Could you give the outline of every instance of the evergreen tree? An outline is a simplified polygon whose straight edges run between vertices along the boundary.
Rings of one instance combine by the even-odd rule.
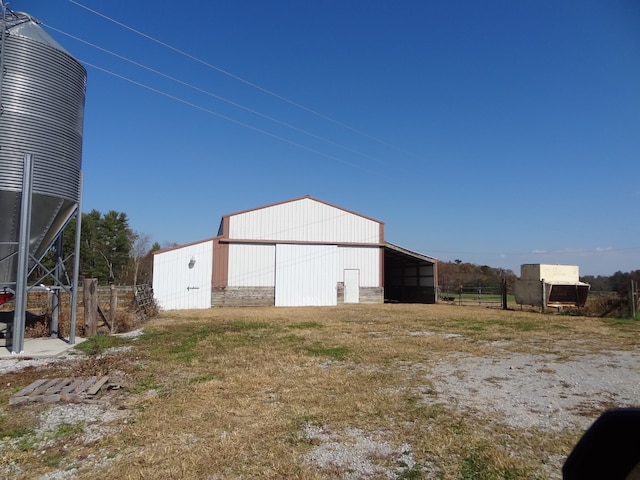
[[[90,212],[82,214],[80,253],[80,276],[90,278],[97,278],[100,284],[115,283],[122,284],[126,274],[132,243],[132,238],[126,214],[111,211],[103,215],[95,209]],[[75,232],[76,222],[72,219],[64,234],[64,254],[69,255],[73,250],[75,242]]]

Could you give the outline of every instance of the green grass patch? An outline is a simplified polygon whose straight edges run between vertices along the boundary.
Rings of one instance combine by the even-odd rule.
[[[157,330],[153,329],[145,328],[143,334],[139,338],[143,343],[147,343],[151,344],[161,342],[176,334],[171,331],[167,330]]]
[[[400,464],[399,466],[404,469],[396,478],[399,480],[421,480],[425,478],[422,465],[417,463],[410,468],[405,464]]]
[[[151,331],[142,336],[142,341],[159,358],[189,364],[204,355],[217,351],[223,352],[235,347],[251,344],[266,337],[265,335],[256,334],[256,332],[271,332],[275,330],[273,326],[264,322],[237,321],[229,323],[194,326],[182,326],[170,332],[164,331]]]
[[[125,338],[106,335],[99,335],[90,337],[83,342],[75,346],[75,349],[89,355],[97,355],[102,354],[105,350],[129,344],[131,340]]]
[[[640,317],[635,319],[630,317],[631,318],[621,318],[607,319],[603,319],[603,323],[608,326],[624,331],[640,331],[640,322],[637,321]]]
[[[237,321],[228,325],[228,332],[241,332],[271,329],[274,327],[270,324],[265,322],[255,322]]]
[[[491,454],[492,449],[482,446],[475,448],[465,456],[462,459],[460,463],[460,480],[515,480],[523,478],[530,478],[528,472],[524,472],[513,466],[504,463],[502,458],[499,458]]]
[[[28,434],[30,435],[21,436],[18,441],[17,446],[18,450],[23,452],[27,452],[31,451],[35,449],[37,445],[37,440],[34,435]]]
[[[191,363],[198,355],[196,348],[199,342],[203,341],[211,335],[211,330],[207,327],[200,327],[193,331],[185,334],[181,333],[176,334],[176,338],[172,343],[169,352],[177,361],[185,363]]]
[[[53,434],[53,438],[64,438],[73,436],[84,432],[84,422],[79,422],[74,424],[65,424],[59,425]]]
[[[456,323],[461,330],[467,332],[487,332],[498,329],[502,332],[526,332],[542,330],[546,331],[558,327],[558,325],[535,320],[523,319],[506,320],[500,319],[472,320],[462,320],[456,320]]]
[[[350,350],[346,347],[339,346],[333,347],[329,347],[319,343],[317,343],[312,346],[308,346],[303,349],[308,354],[314,356],[328,357],[329,358],[340,361],[344,360],[349,356]]]
[[[194,384],[207,382],[213,380],[219,379],[221,377],[220,376],[213,374],[210,373],[206,374],[200,375],[190,378],[187,383],[190,385]]]
[[[0,428],[0,439],[5,440],[19,438],[31,435],[35,432],[32,429],[26,428],[20,428],[8,429]]]
[[[164,388],[156,379],[155,375],[151,374],[143,377],[139,383],[130,389],[131,392],[135,394],[140,394],[150,390],[161,390]]]
[[[297,324],[288,325],[287,328],[290,329],[322,329],[323,327],[322,323],[311,321],[307,321],[309,322],[295,323]]]
[[[302,345],[306,340],[306,338],[302,336],[296,335],[286,335],[283,339],[286,344],[292,347],[298,347]]]
[[[66,457],[66,453],[62,450],[48,450],[43,457],[42,460],[45,465],[49,467],[56,468],[60,466],[60,465]]]

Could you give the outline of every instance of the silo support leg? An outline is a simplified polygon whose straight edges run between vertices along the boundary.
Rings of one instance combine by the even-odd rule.
[[[28,153],[24,156],[23,179],[23,184],[20,214],[20,226],[18,250],[18,259],[16,281],[15,308],[14,315],[13,336],[11,348],[11,354],[18,354],[24,352],[24,336],[26,315],[27,285],[31,212],[33,173],[33,155]]]

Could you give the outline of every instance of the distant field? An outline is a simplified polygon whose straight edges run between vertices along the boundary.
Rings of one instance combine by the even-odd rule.
[[[367,479],[371,478],[514,479],[560,478],[560,465],[586,426],[605,408],[628,403],[627,396],[637,397],[638,391],[598,391],[583,395],[575,388],[581,377],[563,370],[582,365],[580,375],[588,375],[587,360],[602,369],[618,361],[620,373],[624,362],[635,359],[640,322],[439,304],[435,305],[360,305],[319,308],[226,308],[168,313],[148,322],[140,338],[96,337],[84,343],[77,359],[0,376],[0,477],[10,471],[12,478],[37,478],[48,473],[54,478],[149,479],[169,478],[200,479]],[[117,379],[123,388],[103,399],[100,421],[70,419],[51,433],[42,433],[38,426],[45,412],[58,405],[7,406],[9,395],[40,377],[105,374]],[[540,389],[541,405],[516,395],[546,379],[553,388]],[[576,396],[570,410],[550,409],[549,405],[561,406]],[[53,477],[73,468],[73,477]],[[511,396],[512,381],[520,382]]]

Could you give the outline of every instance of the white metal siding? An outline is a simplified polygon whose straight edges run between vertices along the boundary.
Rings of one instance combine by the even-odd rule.
[[[380,243],[380,223],[309,198],[294,201],[254,210],[230,216],[229,238],[283,241],[332,242]]]
[[[337,304],[336,280],[338,272],[338,254],[336,246],[283,244],[277,244],[276,249],[276,265],[275,306],[332,306]]]
[[[273,287],[275,279],[275,245],[239,244],[230,244],[229,250],[228,286],[252,286]]]
[[[559,282],[574,283],[579,281],[579,267],[574,265],[542,264],[525,264],[521,266],[521,279],[532,280],[544,280],[548,282]]]
[[[361,287],[380,287],[380,273],[381,269],[380,260],[380,249],[377,247],[362,247],[340,246],[338,250],[339,256],[338,276],[337,281],[344,281],[341,277],[344,270],[351,269],[356,269],[360,271],[360,277],[359,279]]]
[[[212,240],[187,246],[154,255],[153,276],[153,282],[154,296],[160,308],[165,310],[184,309],[197,309],[210,308],[211,301],[212,260],[213,244]]]

